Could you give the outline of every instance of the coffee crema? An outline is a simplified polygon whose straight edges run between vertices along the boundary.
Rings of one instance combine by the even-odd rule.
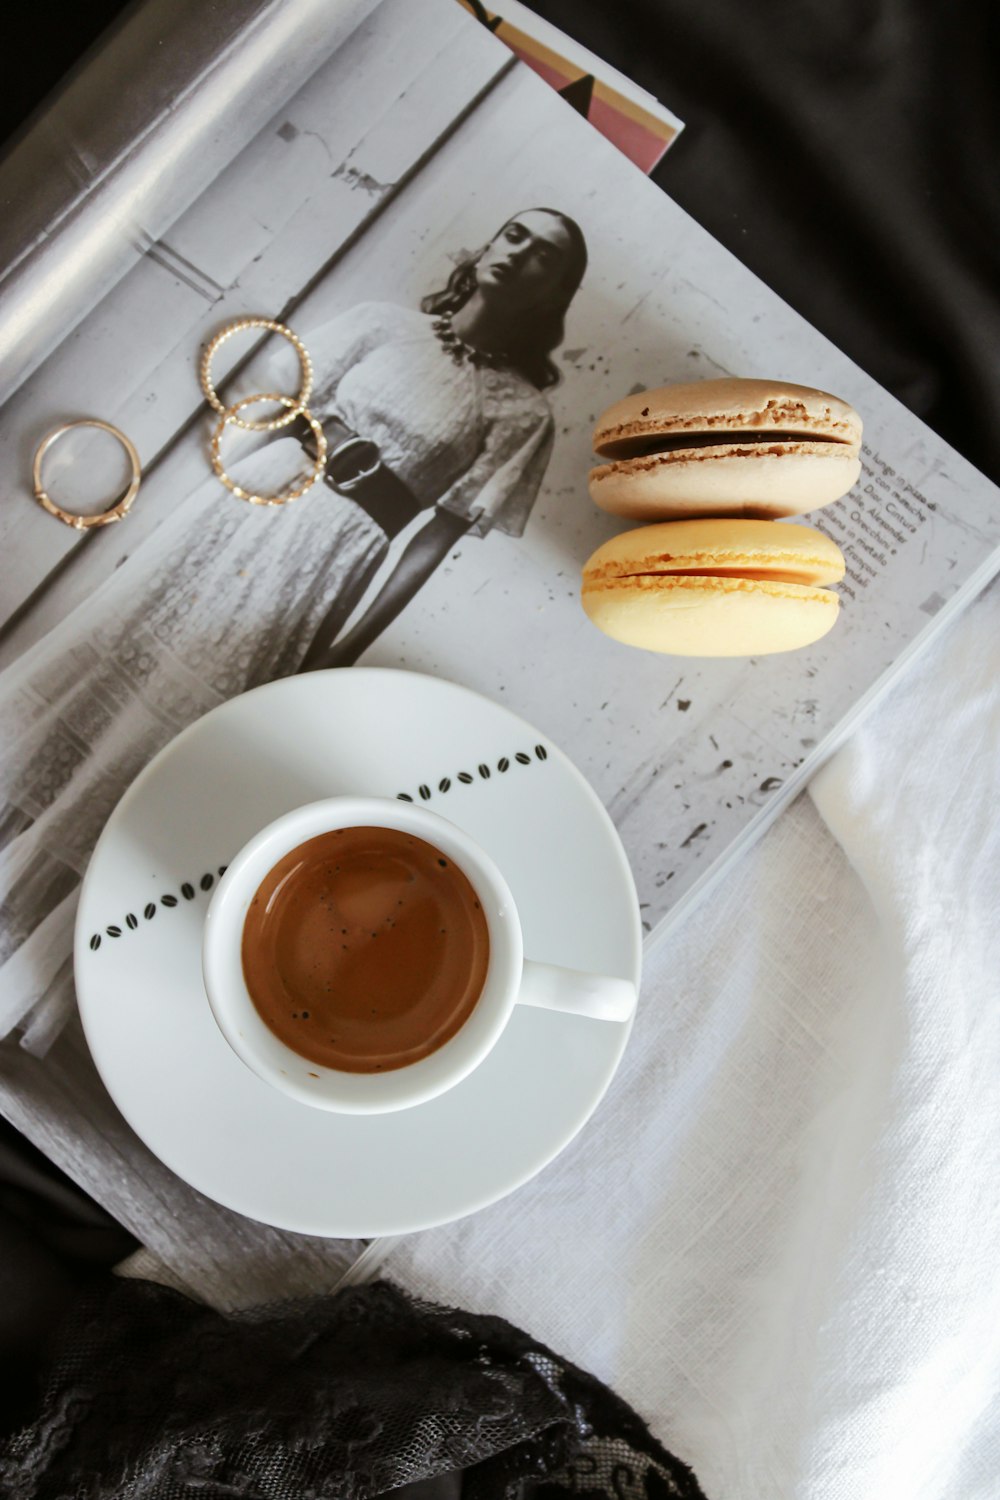
[[[351,827],[328,832],[306,841],[285,855],[261,882],[247,912],[242,935],[242,966],[249,994],[263,1021],[282,1042],[306,1059],[332,1069],[366,1073],[397,1069],[418,1061],[444,1045],[466,1022],[481,995],[490,958],[487,920],[472,884],[453,860],[429,842],[400,830],[377,827]]]

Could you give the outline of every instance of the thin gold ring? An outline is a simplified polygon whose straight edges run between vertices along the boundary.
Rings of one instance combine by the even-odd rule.
[[[104,526],[120,520],[129,512],[141,484],[141,465],[137,450],[129,438],[115,426],[97,418],[82,418],[63,423],[45,436],[36,450],[33,466],[33,493],[39,504],[51,515],[77,530],[82,530]],[[107,432],[117,440],[125,450],[131,464],[132,478],[122,498],[114,505],[102,512],[94,514],[78,514],[66,510],[51,499],[42,482],[42,467],[45,454],[55,441],[69,431],[78,427],[93,427]]]
[[[292,344],[298,357],[302,375],[302,383],[297,397],[290,404],[290,409],[282,416],[269,420],[249,421],[230,415],[230,419],[235,425],[247,430],[258,431],[276,430],[290,423],[300,410],[304,410],[311,394],[313,382],[313,368],[311,359],[303,343],[291,329],[277,321],[261,317],[245,317],[232,322],[214,336],[205,349],[200,362],[199,377],[202,390],[209,404],[220,414],[232,413],[235,408],[224,406],[211,380],[211,364],[215,353],[221,345],[236,333],[252,328],[262,328],[280,334]]]
[[[302,496],[314,485],[324,471],[327,453],[327,441],[321,425],[308,409],[301,407],[297,399],[275,393],[264,393],[245,397],[225,410],[211,438],[211,460],[213,469],[220,480],[236,497],[252,504],[266,506],[281,506]],[[248,492],[228,475],[221,460],[220,445],[223,432],[230,422],[243,426],[238,420],[238,412],[246,406],[261,401],[273,401],[292,409],[292,416],[300,415],[309,423],[316,440],[316,455],[312,471],[301,485],[273,496],[263,496]]]

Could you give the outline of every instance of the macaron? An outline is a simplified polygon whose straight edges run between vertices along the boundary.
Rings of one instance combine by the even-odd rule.
[[[839,611],[839,596],[823,586],[844,577],[845,561],[837,545],[820,531],[803,525],[744,519],[702,519],[663,523],[627,531],[601,545],[584,565],[581,598],[586,615],[607,635],[625,644],[667,654],[693,656],[754,656],[797,649],[818,640],[832,628]]]
[[[670,386],[631,395],[611,406],[597,421],[593,438],[594,451],[605,461],[590,471],[590,494],[597,505],[610,513],[646,522],[704,515],[769,519],[804,514],[844,496],[860,476],[861,418],[848,403],[812,387],[757,379],[724,378]]]

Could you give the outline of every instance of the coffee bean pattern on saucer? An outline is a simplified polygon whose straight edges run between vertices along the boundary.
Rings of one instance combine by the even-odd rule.
[[[165,892],[157,901],[149,901],[142,907],[142,917],[147,923],[155,918],[160,907],[168,910],[178,906],[182,898],[186,901],[193,900],[198,893],[193,882],[185,881],[180,886],[180,897],[172,892]],[[95,932],[89,940],[89,948],[95,952],[101,947],[105,936],[112,939],[117,939],[139,928],[140,920],[135,912],[129,911],[124,914],[123,924],[117,921],[107,925],[103,933]],[[216,879],[224,874],[226,866],[221,864],[215,873],[207,871],[199,879],[198,886],[202,892],[211,891]]]
[[[418,785],[416,797],[409,792],[398,792],[395,799],[412,802],[416,800],[429,801],[434,794],[429,783],[422,783]],[[476,774],[463,769],[455,773],[455,780],[462,785],[470,785],[476,781]],[[532,756],[524,751],[516,751],[512,761],[519,766],[530,766],[533,762]],[[478,764],[476,770],[481,780],[489,780],[493,773],[489,764],[483,762]],[[503,775],[510,769],[512,762],[508,756],[502,756],[496,763],[496,771]],[[437,791],[445,795],[453,785],[452,778],[446,775],[437,782]],[[546,761],[549,754],[543,745],[539,744],[534,747],[534,758],[540,762]]]
[[[533,746],[533,754],[518,749],[512,756],[502,755],[493,766],[485,761],[477,764],[474,771],[463,769],[440,777],[435,784],[424,782],[418,785],[415,793],[398,792],[395,799],[409,802],[419,801],[428,802],[436,795],[444,795],[459,785],[466,786],[490,780],[495,772],[504,775],[515,767],[526,767],[548,760],[548,752],[543,744]],[[224,874],[226,866],[221,864],[215,873],[207,871],[196,881],[183,881],[179,887],[179,894],[165,891],[157,901],[148,901],[141,911],[145,922],[153,921],[160,908],[170,910],[195,899],[199,892],[208,893],[213,887],[216,879]],[[121,919],[108,924],[103,932],[95,932],[88,941],[92,952],[100,949],[105,938],[116,940],[139,928],[141,924],[136,912],[126,911]]]

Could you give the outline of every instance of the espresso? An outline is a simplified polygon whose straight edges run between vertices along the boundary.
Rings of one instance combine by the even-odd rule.
[[[393,828],[353,827],[325,833],[298,846],[274,866],[258,888],[245,919],[242,941],[242,967],[250,996],[263,1021],[282,1042],[308,1060],[333,1069],[368,1073],[400,1068],[428,1056],[455,1035],[474,1009],[485,981],[489,957],[489,930],[478,896],[462,869],[429,842]]]

